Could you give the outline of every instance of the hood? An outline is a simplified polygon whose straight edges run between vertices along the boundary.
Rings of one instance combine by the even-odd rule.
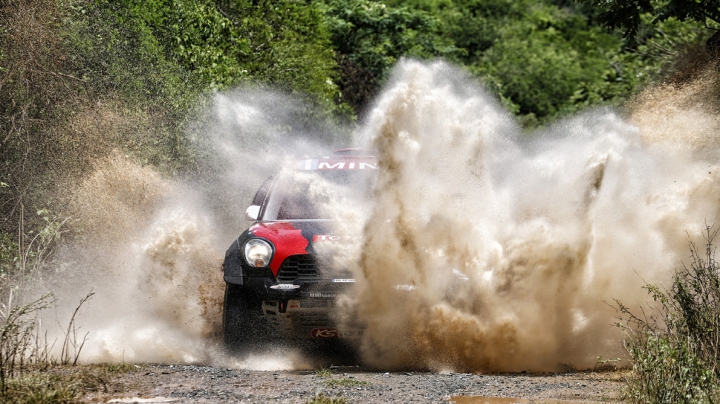
[[[277,274],[281,265],[286,258],[292,255],[313,254],[315,243],[338,241],[342,238],[334,233],[333,221],[327,220],[297,220],[295,221],[283,221],[263,222],[257,223],[250,227],[249,231],[254,236],[266,239],[272,243],[275,248],[275,252],[269,266],[275,276]]]

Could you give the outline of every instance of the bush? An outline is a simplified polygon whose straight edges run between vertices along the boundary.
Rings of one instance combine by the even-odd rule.
[[[340,0],[327,0],[321,4],[325,22],[331,35],[332,46],[337,54],[341,75],[339,83],[343,99],[353,107],[357,113],[361,114],[387,78],[392,68],[401,57],[410,57],[422,59],[441,57],[454,61],[461,52],[445,34],[439,20],[430,13],[415,8],[400,6],[389,6],[382,2],[367,0],[344,1]]]
[[[633,371],[626,389],[626,399],[636,403],[712,403],[720,400],[720,371],[719,365],[720,345],[720,274],[715,256],[714,242],[719,230],[709,226],[704,231],[705,245],[704,251],[699,250],[694,243],[690,243],[692,263],[676,271],[670,289],[666,290],[654,285],[644,287],[656,303],[651,314],[634,315],[627,307],[616,301],[624,321],[618,325],[624,328],[628,334],[625,343],[633,365]]]

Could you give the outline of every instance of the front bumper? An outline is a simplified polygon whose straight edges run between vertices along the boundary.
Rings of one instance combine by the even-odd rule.
[[[260,300],[262,315],[278,334],[291,339],[339,339],[354,340],[359,339],[362,335],[364,327],[358,321],[353,309],[338,306],[338,300],[351,292],[353,283],[344,278],[342,282],[335,282],[331,280],[297,280],[292,283],[279,283],[273,278],[254,278],[250,277],[244,282],[244,287],[252,293],[255,299]]]

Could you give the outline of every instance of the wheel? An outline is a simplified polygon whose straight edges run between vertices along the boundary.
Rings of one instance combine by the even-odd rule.
[[[261,301],[255,297],[253,293],[240,285],[226,283],[223,311],[223,341],[226,347],[234,351],[243,351],[248,350],[258,345],[267,342],[270,335],[267,323],[262,315],[261,306]]]

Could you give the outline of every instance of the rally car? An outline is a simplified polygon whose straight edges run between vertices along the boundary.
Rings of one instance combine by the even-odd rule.
[[[333,205],[350,197],[347,193],[360,192],[366,188],[378,166],[376,158],[369,152],[353,149],[342,149],[327,157],[300,160],[294,168],[280,171],[262,184],[246,211],[247,218],[255,223],[235,240],[226,252],[223,267],[226,286],[223,311],[223,339],[228,348],[240,348],[274,340],[280,337],[301,340],[342,339],[358,338],[362,332],[362,325],[345,322],[341,327],[333,314],[338,297],[354,285],[355,279],[347,267],[331,259],[323,259],[320,252],[327,243],[341,243],[349,237],[336,231],[338,219],[333,213]]]

